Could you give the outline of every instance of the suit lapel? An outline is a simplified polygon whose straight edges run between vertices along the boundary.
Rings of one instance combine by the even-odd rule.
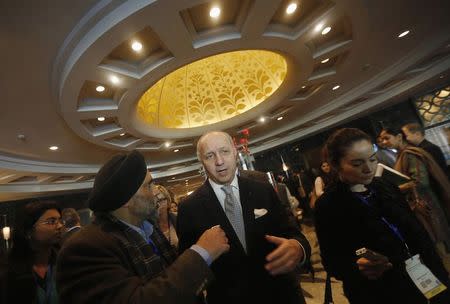
[[[230,242],[232,244],[241,251],[245,255],[245,251],[225,213],[219,201],[216,196],[214,191],[208,181],[205,181],[202,187],[202,194],[203,198],[202,203],[204,207],[208,214],[209,221],[214,225],[220,225],[224,231]]]

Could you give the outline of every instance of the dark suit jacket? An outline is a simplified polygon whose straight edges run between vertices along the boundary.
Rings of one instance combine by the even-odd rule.
[[[376,178],[369,187],[375,192],[374,209],[369,208],[357,198],[344,183],[340,182],[328,189],[317,201],[315,217],[316,223],[316,231],[319,242],[323,264],[327,272],[338,279],[343,281],[345,294],[349,299],[351,303],[362,303],[366,304],[379,303],[427,303],[426,299],[417,289],[406,272],[404,262],[408,257],[407,252],[404,245],[381,219],[382,215],[388,222],[397,226],[406,241],[412,255],[419,253],[425,263],[442,282],[448,283],[447,274],[438,255],[434,250],[434,246],[424,229],[417,220],[397,188]],[[363,246],[387,256],[393,265],[393,269],[385,272],[379,280],[367,280],[357,269],[355,251]],[[449,303],[444,301],[432,303]]]
[[[266,255],[273,250],[274,246],[265,240],[264,236],[268,234],[281,237],[297,239],[304,246],[306,258],[309,259],[311,250],[309,244],[296,225],[288,217],[271,185],[248,179],[243,177],[239,177],[240,198],[242,207],[246,233],[247,254],[244,250],[209,182],[207,181],[184,201],[179,204],[178,220],[179,242],[180,252],[192,245],[205,230],[216,225],[220,225],[227,235],[230,245],[230,251],[217,259],[211,266],[216,278],[207,290],[207,299],[209,304],[226,303],[300,303],[304,301],[298,282],[293,273],[284,275],[272,276],[264,269]],[[264,209],[268,211],[265,215],[255,219],[254,209]]]
[[[69,238],[75,234],[82,229],[80,228],[82,227],[75,227],[69,231],[65,232],[61,238],[60,244],[62,244]]]
[[[94,223],[86,226],[66,241],[61,250],[58,259],[56,280],[61,303],[150,303],[154,304],[179,303],[198,303],[197,295],[212,277],[212,273],[201,256],[192,250],[187,250],[174,261],[171,265],[161,272],[159,257],[150,247],[141,249],[131,243],[125,244],[122,240],[125,236],[116,226],[110,223],[104,222],[100,224]],[[137,250],[141,250],[145,260],[155,265],[152,269],[153,273],[144,273],[152,278],[147,280],[139,273],[143,271],[142,260],[135,261],[136,257],[131,256],[127,246],[133,246]]]
[[[423,149],[431,155],[439,166],[442,168],[443,172],[444,172],[449,176],[448,168],[446,162],[444,155],[439,147],[425,139],[417,146]]]

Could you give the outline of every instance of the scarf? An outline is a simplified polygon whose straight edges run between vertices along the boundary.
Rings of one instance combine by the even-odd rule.
[[[155,252],[152,246],[136,231],[127,225],[123,223],[114,216],[108,213],[102,213],[96,212],[96,223],[102,226],[106,224],[113,228],[109,233],[113,234],[122,244],[128,253],[132,261],[136,273],[145,280],[147,281],[157,276],[166,268],[175,261],[177,256],[175,251],[164,236],[162,232],[157,228],[157,225],[153,225],[153,233],[151,238],[156,247],[159,252]]]
[[[407,154],[413,155],[419,159],[425,166],[429,175],[434,180],[439,192],[438,195],[441,201],[442,206],[445,210],[447,214],[450,214],[450,183],[446,175],[439,166],[433,158],[429,153],[422,149],[417,147],[408,146],[403,150],[402,150],[398,156],[397,161],[394,168],[395,169],[403,173],[408,172],[409,165],[408,163]]]

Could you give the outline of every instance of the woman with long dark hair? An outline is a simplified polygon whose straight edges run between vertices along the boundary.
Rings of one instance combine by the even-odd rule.
[[[61,219],[60,211],[55,202],[46,201],[44,202],[34,202],[25,206],[23,212],[23,221],[17,225],[13,235],[13,244],[8,256],[6,276],[6,299],[7,303],[21,303],[54,304],[58,303],[58,297],[54,278],[56,258],[56,247],[61,239],[62,231],[64,226]]]
[[[397,170],[412,178],[415,182],[415,187],[421,203],[426,204],[426,212],[428,213],[425,217],[430,228],[428,231],[435,243],[442,258],[446,257],[445,251],[450,252],[450,228],[445,211],[449,212],[450,208],[450,184],[445,174],[429,153],[420,148],[409,145],[403,132],[400,128],[384,128],[380,134],[384,144],[391,148],[398,149],[397,160],[394,167]]]
[[[316,223],[316,231],[319,242],[323,264],[329,275],[343,281],[344,292],[351,304],[407,303],[412,304],[429,303],[424,294],[418,289],[406,270],[406,261],[419,261],[417,254],[423,262],[442,283],[448,286],[448,275],[427,233],[417,220],[397,187],[378,178],[374,178],[377,164],[376,155],[370,137],[359,129],[346,128],[338,130],[329,137],[325,146],[325,154],[330,164],[338,174],[338,180],[317,200],[315,217]],[[449,295],[447,289],[432,297],[430,303],[449,303]],[[364,255],[357,255],[365,251]]]
[[[324,192],[326,187],[330,185],[333,179],[330,165],[327,161],[323,161],[320,166],[320,172],[318,176],[316,177],[315,182],[315,187],[314,187],[316,194],[317,197],[320,197]]]

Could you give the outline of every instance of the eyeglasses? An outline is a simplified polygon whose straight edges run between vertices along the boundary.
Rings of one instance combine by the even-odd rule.
[[[60,224],[65,225],[65,221],[61,218],[49,218],[46,220],[35,223],[38,224],[43,224],[53,226],[57,225],[58,223],[62,223]]]

